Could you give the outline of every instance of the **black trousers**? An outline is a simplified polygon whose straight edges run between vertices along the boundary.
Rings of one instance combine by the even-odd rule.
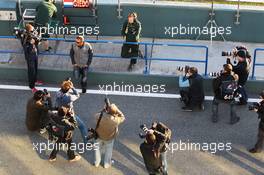
[[[80,82],[82,89],[87,89],[87,78],[88,68],[82,67],[75,67],[74,70],[74,78],[77,80],[81,79],[80,80]]]
[[[31,89],[35,87],[35,82],[37,81],[38,67],[38,59],[34,59],[26,58],[28,70],[28,78],[29,86]]]
[[[230,105],[230,123],[232,123],[236,121],[238,117],[236,113],[235,104],[235,100],[228,101],[224,100],[218,99],[215,97],[213,101],[212,108],[212,121],[213,121],[217,122],[218,120],[218,107],[220,103],[229,103]]]
[[[59,138],[56,143],[53,150],[50,155],[50,159],[52,159],[56,158],[57,153],[59,152],[61,147],[60,146],[64,143],[66,143],[67,147],[68,147],[67,152],[68,159],[71,160],[75,158],[75,155],[74,150],[71,150],[72,139],[66,140],[63,138]]]
[[[139,45],[129,44],[123,44],[121,53],[121,57],[125,58],[138,57],[139,55]],[[131,58],[130,64],[135,64],[137,63],[137,59],[133,58],[132,60]]]
[[[259,127],[258,134],[257,143],[255,145],[255,149],[258,151],[262,151],[264,144],[264,129],[260,128]]]

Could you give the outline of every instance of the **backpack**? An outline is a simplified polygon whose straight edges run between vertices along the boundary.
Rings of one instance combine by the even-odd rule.
[[[168,143],[168,145],[171,141],[172,133],[171,129],[170,129],[164,124],[160,122],[158,124],[157,122],[156,130],[162,133],[166,136],[166,143]]]
[[[221,97],[224,99],[229,98],[230,100],[230,96],[232,100],[234,95],[234,94],[236,91],[238,87],[238,85],[236,81],[234,80],[229,80],[225,81],[222,81],[222,83],[220,87]]]

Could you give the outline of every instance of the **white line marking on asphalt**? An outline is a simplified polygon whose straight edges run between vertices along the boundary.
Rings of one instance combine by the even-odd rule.
[[[107,95],[125,96],[140,97],[145,97],[160,98],[177,99],[181,98],[179,94],[175,94],[157,93],[148,93],[130,92],[111,91],[94,90],[88,89],[86,93],[88,94]],[[30,91],[29,87],[27,86],[9,85],[0,85],[0,89],[9,90],[17,90]],[[46,89],[50,92],[56,92],[61,88],[53,87],[35,87],[38,89]],[[261,100],[259,99],[253,98],[249,98],[248,102],[258,102]],[[210,101],[212,101],[214,97],[212,96],[207,96],[206,95],[205,100]],[[81,89],[77,89],[78,92],[81,92]]]

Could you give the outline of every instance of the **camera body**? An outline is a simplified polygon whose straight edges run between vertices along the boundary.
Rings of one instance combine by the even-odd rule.
[[[248,106],[249,111],[252,111],[256,109],[259,109],[261,105],[258,103],[257,102],[253,103],[253,104]]]
[[[24,40],[26,40],[21,42],[23,42],[22,44],[26,42],[30,42],[31,39],[34,39],[37,46],[41,40],[41,39],[38,35],[38,33],[35,29],[33,32],[29,32],[24,29],[22,29],[15,27],[13,31],[13,32],[17,38]]]

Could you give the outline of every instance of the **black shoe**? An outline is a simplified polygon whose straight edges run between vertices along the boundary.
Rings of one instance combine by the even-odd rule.
[[[82,89],[82,93],[86,93],[87,90],[86,89]]]
[[[233,125],[239,122],[240,121],[240,117],[237,117],[235,120],[230,122],[231,125]]]
[[[128,71],[131,72],[133,70],[134,66],[134,64],[130,64],[128,67]]]
[[[262,151],[260,151],[255,148],[253,148],[248,151],[251,153],[260,153]]]
[[[194,110],[189,107],[182,107],[182,110],[186,112],[192,112]]]

